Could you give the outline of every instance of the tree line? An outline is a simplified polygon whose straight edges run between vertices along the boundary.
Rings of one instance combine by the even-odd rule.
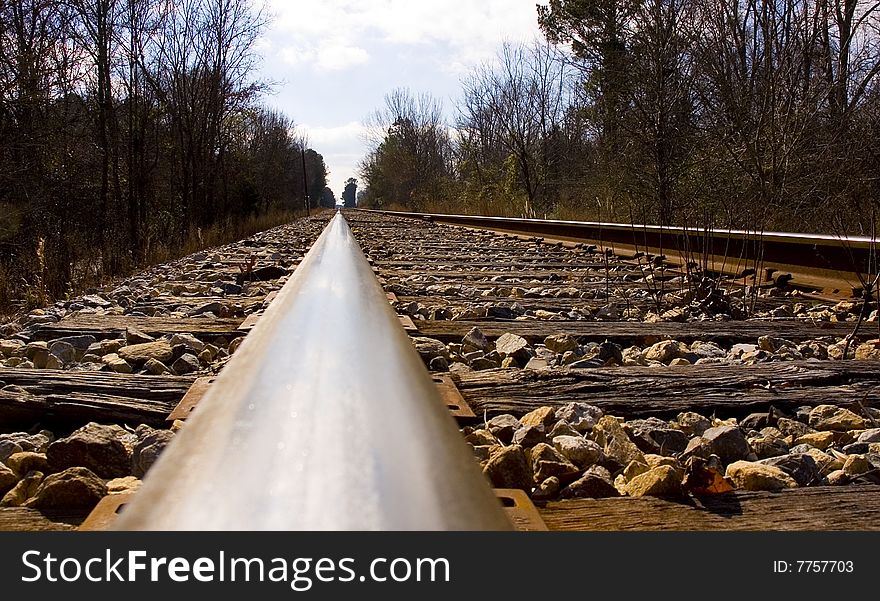
[[[537,7],[537,19],[545,39],[529,45],[505,44],[495,60],[476,67],[464,78],[452,119],[446,119],[440,100],[405,90],[395,90],[368,121],[373,146],[361,166],[364,205],[532,216],[580,217],[643,223],[873,233],[878,195],[880,112],[880,2],[861,0],[552,0]]]
[[[291,118],[260,103],[270,85],[256,78],[258,56],[255,45],[267,24],[267,16],[250,0],[0,0],[0,283],[0,306],[19,300],[25,294],[57,298],[75,287],[96,282],[204,241],[208,233],[237,232],[247,220],[279,221],[304,206],[307,191],[312,205],[333,204],[323,157],[295,133]]]

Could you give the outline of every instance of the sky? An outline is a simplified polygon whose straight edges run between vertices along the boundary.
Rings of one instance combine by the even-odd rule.
[[[275,82],[275,93],[265,98],[267,104],[284,112],[297,123],[298,133],[307,135],[309,146],[322,154],[329,170],[329,185],[339,199],[346,179],[359,178],[357,165],[369,149],[363,135],[363,121],[384,102],[384,96],[396,88],[408,88],[415,94],[427,92],[442,100],[448,117],[452,117],[462,78],[472,67],[491,60],[504,41],[527,42],[539,37],[535,0],[267,0],[272,22],[257,45],[263,59],[260,77]]]

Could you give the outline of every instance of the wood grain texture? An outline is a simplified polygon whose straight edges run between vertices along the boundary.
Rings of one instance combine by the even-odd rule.
[[[759,531],[781,531],[880,530],[880,485],[853,485],[849,486],[790,489],[779,493],[761,492],[737,492],[719,496],[670,500],[648,497],[634,498],[588,499],[550,502],[538,510],[550,530],[599,531],[679,531],[736,530]]]
[[[7,430],[22,426],[28,427],[34,423],[59,425],[65,429],[79,426],[90,421],[136,425],[143,423],[159,426],[163,425],[168,415],[182,398],[194,380],[195,376],[156,376],[121,374],[105,372],[80,372],[0,368],[0,383],[22,387],[26,392],[0,391],[0,428]]]
[[[242,335],[237,329],[244,318],[212,318],[139,317],[107,315],[77,315],[52,324],[42,324],[34,328],[32,337],[36,340],[51,340],[59,337],[90,334],[99,339],[114,338],[125,332],[126,328],[135,328],[151,336],[159,336],[170,333],[190,333],[197,337],[209,339],[223,336],[229,338]]]
[[[66,531],[75,530],[84,520],[88,513],[42,513],[34,509],[15,507],[0,508],[0,531],[10,532],[23,531]]]
[[[465,400],[478,416],[503,413],[524,414],[542,405],[557,406],[576,401],[597,405],[609,413],[627,418],[672,417],[683,411],[697,411],[705,415],[742,416],[752,412],[765,411],[771,406],[790,411],[800,406],[830,403],[845,405],[860,402],[873,407],[880,404],[880,369],[874,361],[814,361],[778,362],[750,365],[708,365],[669,367],[619,367],[584,369],[546,370],[499,369],[454,374],[453,378]]]

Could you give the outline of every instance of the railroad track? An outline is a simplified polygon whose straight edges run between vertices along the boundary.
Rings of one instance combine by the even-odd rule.
[[[0,428],[0,459],[12,464],[12,506],[0,508],[0,529],[105,528],[499,528],[510,522],[523,529],[874,529],[880,522],[880,377],[876,306],[854,334],[861,301],[824,299],[797,279],[755,281],[759,294],[739,280],[697,291],[687,271],[669,262],[587,242],[534,237],[536,225],[502,224],[503,234],[438,223],[447,218],[344,211],[352,233],[336,218],[320,244],[311,245],[333,216],[328,213],[143,274],[121,286],[31,316],[1,331]],[[356,268],[360,245],[377,277]],[[488,486],[507,503],[507,521]],[[286,277],[309,246],[311,258]]]
[[[652,255],[684,267],[690,265],[692,269],[747,281],[752,285],[770,287],[783,280],[791,287],[822,294],[827,298],[842,298],[862,295],[865,280],[869,282],[878,274],[878,241],[864,236],[768,232],[758,230],[708,229],[632,224],[511,218],[470,215],[423,214],[385,211],[386,215],[421,218],[443,223],[516,234],[547,237],[557,243],[564,241],[593,242],[617,252],[645,256],[647,265]]]

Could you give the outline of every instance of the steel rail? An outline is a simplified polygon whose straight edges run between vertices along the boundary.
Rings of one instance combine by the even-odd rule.
[[[802,233],[770,232],[724,229],[709,230],[651,225],[496,217],[491,216],[440,214],[365,210],[371,212],[404,217],[430,219],[440,223],[573,240],[593,241],[620,245],[637,250],[679,253],[683,256],[703,256],[716,257],[719,264],[725,260],[730,263],[759,260],[767,267],[778,266],[811,276],[846,281],[846,275],[877,273],[877,242],[868,237]]]
[[[143,484],[113,526],[117,530],[503,530],[513,527],[461,436],[428,373],[397,318],[342,215],[337,213],[206,394],[182,429],[149,472]]]

